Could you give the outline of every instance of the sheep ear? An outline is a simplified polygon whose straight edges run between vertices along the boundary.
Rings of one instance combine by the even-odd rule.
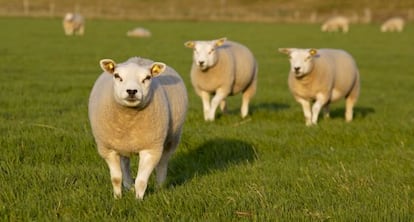
[[[224,44],[225,41],[227,41],[227,39],[228,38],[225,37],[221,38],[215,41],[215,45],[218,47]]]
[[[158,62],[155,62],[151,65],[150,70],[151,74],[153,77],[157,76],[165,71],[166,67],[166,64]]]
[[[312,48],[312,49],[309,50],[310,55],[313,56],[317,54],[317,50]]]
[[[184,46],[188,48],[194,48],[195,44],[195,42],[193,41],[189,41],[185,42]]]
[[[111,74],[113,74],[116,66],[116,64],[113,60],[109,59],[104,59],[100,60],[100,65],[103,70]]]
[[[277,50],[281,53],[285,54],[290,55],[291,51],[291,49],[287,48],[280,48]]]

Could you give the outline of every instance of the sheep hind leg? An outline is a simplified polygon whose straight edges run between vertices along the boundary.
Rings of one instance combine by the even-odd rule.
[[[226,114],[227,112],[227,104],[225,99],[223,99],[220,103],[220,108],[223,114]]]
[[[158,186],[161,187],[165,181],[166,179],[168,168],[168,163],[170,158],[174,152],[178,144],[179,138],[178,138],[173,141],[174,142],[168,142],[165,146],[165,150],[164,148],[163,153],[159,162],[157,166],[156,167],[156,178]]]
[[[349,94],[346,98],[346,105],[345,118],[346,122],[351,122],[353,119],[353,110],[354,106],[357,101],[359,94],[360,89],[359,82],[359,75],[354,86]]]
[[[331,104],[327,103],[323,108],[323,115],[325,119],[331,118],[330,117],[330,107],[329,105]]]
[[[121,167],[123,178],[122,185],[123,183],[124,188],[126,188],[128,190],[134,189],[133,184],[134,184],[134,180],[132,178],[130,172],[130,158],[125,156],[121,156]]]
[[[241,113],[241,117],[243,118],[247,117],[249,110],[249,105],[251,98],[255,95],[256,91],[256,78],[255,78],[248,88],[243,92],[242,99]]]
[[[140,151],[139,156],[140,156],[137,176],[135,182],[136,199],[143,199],[147,186],[149,177],[161,158],[162,152],[162,146],[159,147]]]

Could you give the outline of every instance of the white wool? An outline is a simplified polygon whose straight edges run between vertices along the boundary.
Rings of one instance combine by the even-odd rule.
[[[160,185],[166,179],[168,160],[175,150],[179,142],[187,109],[187,94],[185,86],[181,78],[176,71],[162,63],[158,63],[147,59],[134,57],[123,63],[117,64],[111,59],[101,60],[100,65],[104,71],[96,81],[90,95],[89,104],[89,117],[93,134],[96,142],[99,154],[104,158],[109,166],[115,197],[121,197],[121,182],[129,189],[133,183],[129,168],[129,157],[136,154],[140,155],[138,172],[135,182],[136,197],[142,199],[146,190],[148,179],[155,167],[157,172],[157,181]]]
[[[352,121],[353,115],[353,107],[358,98],[360,86],[359,79],[359,72],[355,62],[351,55],[343,50],[333,49],[308,49],[286,48],[280,48],[279,52],[289,55],[290,62],[291,66],[288,79],[289,88],[295,98],[302,106],[306,122],[306,125],[316,125],[321,108],[323,108],[326,117],[329,117],[329,104],[342,98],[346,98],[346,109],[345,118],[347,122]]]
[[[226,97],[242,93],[242,98],[241,115],[244,119],[248,114],[249,103],[256,91],[257,74],[258,68],[256,61],[251,51],[246,47],[233,41],[229,41],[225,38],[207,41],[189,41],[185,43],[185,46],[193,49],[193,61],[191,71],[191,79],[193,87],[202,100],[203,105],[204,117],[205,121],[214,121],[215,117],[215,112],[219,104],[222,111],[226,112]],[[211,95],[213,97],[210,102]]]
[[[349,19],[343,16],[336,16],[329,19],[322,24],[321,29],[322,32],[337,32],[342,31],[343,33],[347,33],[349,30]]]
[[[402,32],[404,28],[405,22],[405,21],[403,18],[399,17],[394,17],[385,21],[381,26],[381,32]]]
[[[85,26],[85,20],[83,16],[77,13],[66,13],[63,19],[62,24],[64,29],[65,35],[82,35],[84,34]]]

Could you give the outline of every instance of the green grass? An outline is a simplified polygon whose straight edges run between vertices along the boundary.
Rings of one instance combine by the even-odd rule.
[[[406,32],[382,34],[376,25],[353,25],[349,34],[320,34],[318,25],[301,25],[246,23],[178,22],[88,21],[85,37],[64,37],[60,20],[4,18],[0,20],[2,29],[0,49],[0,133],[0,221],[251,221],[412,221],[414,217],[414,104],[412,100],[414,85],[414,72],[412,68],[414,27],[409,25]],[[158,190],[152,177],[144,201],[136,201],[133,193],[126,192],[121,200],[113,200],[108,167],[97,153],[87,118],[87,102],[90,89],[101,71],[97,62],[104,57],[120,61],[136,55],[167,63],[181,73],[188,89],[190,104],[181,144],[171,160],[166,187]],[[305,126],[301,108],[293,99],[287,88],[288,60],[276,51],[278,47],[330,47],[347,49],[356,59],[361,72],[361,97],[356,107],[354,121],[348,124],[344,122],[344,102],[333,104],[330,120],[321,119],[318,126],[309,128]],[[192,89],[189,77],[191,51],[182,45],[189,39],[210,39],[224,36],[243,43],[252,49],[259,63],[259,85],[257,94],[251,104],[252,115],[246,120],[239,118],[240,96],[232,97],[229,101],[230,115],[219,115],[214,123],[205,123],[202,116],[201,102]],[[134,39],[125,37],[125,31],[140,24],[152,30],[154,36],[149,39]]]

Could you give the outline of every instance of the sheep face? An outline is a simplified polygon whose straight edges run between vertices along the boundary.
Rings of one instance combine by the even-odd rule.
[[[124,106],[131,107],[135,107],[144,106],[150,98],[150,87],[152,80],[152,78],[157,76],[165,70],[166,66],[165,64],[156,62],[148,67],[142,67],[135,63],[125,63],[117,65],[113,60],[109,59],[104,59],[100,61],[100,65],[102,69],[113,76],[114,96],[115,100],[120,104]]]
[[[318,52],[314,49],[291,49],[283,48],[278,50],[280,52],[288,55],[289,57],[291,68],[291,72],[294,73],[297,78],[300,78],[304,76],[312,71],[314,65],[313,58],[317,53]]]
[[[222,45],[223,45],[226,40],[226,38],[222,38],[220,39],[208,41],[189,41],[185,43],[185,46],[193,49],[193,62],[203,71],[207,71],[207,70],[215,65],[218,59],[216,48]]]

